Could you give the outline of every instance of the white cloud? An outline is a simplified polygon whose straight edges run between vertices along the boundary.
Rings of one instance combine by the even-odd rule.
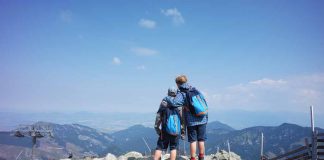
[[[146,67],[143,65],[139,65],[141,66],[137,66],[136,69],[141,70],[146,70]]]
[[[172,8],[174,9],[161,10],[161,11],[165,16],[170,17],[171,17],[174,24],[176,25],[180,25],[185,23],[185,21],[182,15],[177,9],[178,8]]]
[[[60,12],[60,18],[63,22],[67,23],[71,23],[72,21],[72,12],[69,10],[64,10]]]
[[[262,78],[264,79],[248,82],[251,84],[265,86],[270,86],[279,85],[286,84],[286,81],[279,79],[281,80],[274,80],[266,78]]]
[[[142,47],[135,47],[130,50],[136,54],[136,55],[143,56],[152,56],[158,54],[158,50],[157,52],[156,50]]]
[[[117,57],[113,57],[112,64],[116,65],[120,65],[121,64],[121,60]]]
[[[154,29],[156,26],[156,22],[152,20],[144,19],[142,19],[138,22],[139,26],[140,26],[144,28],[150,29]]]
[[[308,112],[307,106],[314,105],[316,109],[319,113],[324,113],[324,74],[320,74],[318,75],[314,75],[293,77],[289,77],[285,79],[274,80],[272,79],[266,78],[232,86],[226,87],[215,92],[211,94],[213,96],[209,96],[210,105],[217,109],[228,110],[234,109],[253,111],[285,111],[304,112]]]

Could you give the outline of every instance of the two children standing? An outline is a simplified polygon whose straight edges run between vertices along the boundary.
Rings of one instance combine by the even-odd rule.
[[[168,91],[168,96],[163,99],[160,105],[160,107],[157,113],[155,125],[155,129],[159,137],[157,143],[157,147],[155,152],[154,159],[156,160],[160,159],[162,151],[166,151],[169,145],[170,151],[170,160],[176,160],[176,150],[179,143],[179,136],[184,140],[185,133],[185,129],[187,129],[188,140],[190,144],[190,152],[191,160],[196,160],[196,152],[197,140],[198,142],[199,154],[198,156],[199,160],[204,160],[205,151],[205,147],[204,143],[207,138],[206,131],[206,127],[208,120],[208,115],[207,113],[208,107],[204,97],[198,90],[191,86],[187,82],[187,77],[184,75],[180,75],[175,79],[178,89],[179,90],[171,88]]]

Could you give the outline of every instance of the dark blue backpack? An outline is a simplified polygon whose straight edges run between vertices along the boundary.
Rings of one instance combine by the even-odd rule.
[[[208,106],[206,101],[204,97],[198,90],[194,88],[190,88],[190,89],[185,91],[189,109],[191,113],[192,114],[196,116],[202,116],[207,115],[208,110]]]
[[[180,115],[178,109],[174,108],[165,108],[162,113],[163,114],[162,119],[162,126],[165,132],[166,131],[168,134],[176,136],[181,134],[181,124]]]

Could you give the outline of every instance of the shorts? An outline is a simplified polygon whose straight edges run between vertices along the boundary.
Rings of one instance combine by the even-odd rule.
[[[207,139],[206,128],[207,124],[200,124],[202,125],[191,126],[187,126],[188,140],[189,143],[194,142],[198,140],[199,141],[206,141]]]
[[[179,136],[174,136],[169,134],[165,132],[163,132],[161,137],[160,135],[159,138],[157,142],[157,145],[156,150],[159,150],[166,151],[169,145],[170,151],[176,149],[177,149],[179,142]]]

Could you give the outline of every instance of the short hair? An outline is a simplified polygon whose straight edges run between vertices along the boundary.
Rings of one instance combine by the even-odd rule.
[[[177,76],[175,80],[176,84],[181,85],[187,82],[187,77],[184,75],[181,75]]]
[[[177,89],[173,87],[170,87],[168,90],[168,96],[176,96],[177,92]]]

